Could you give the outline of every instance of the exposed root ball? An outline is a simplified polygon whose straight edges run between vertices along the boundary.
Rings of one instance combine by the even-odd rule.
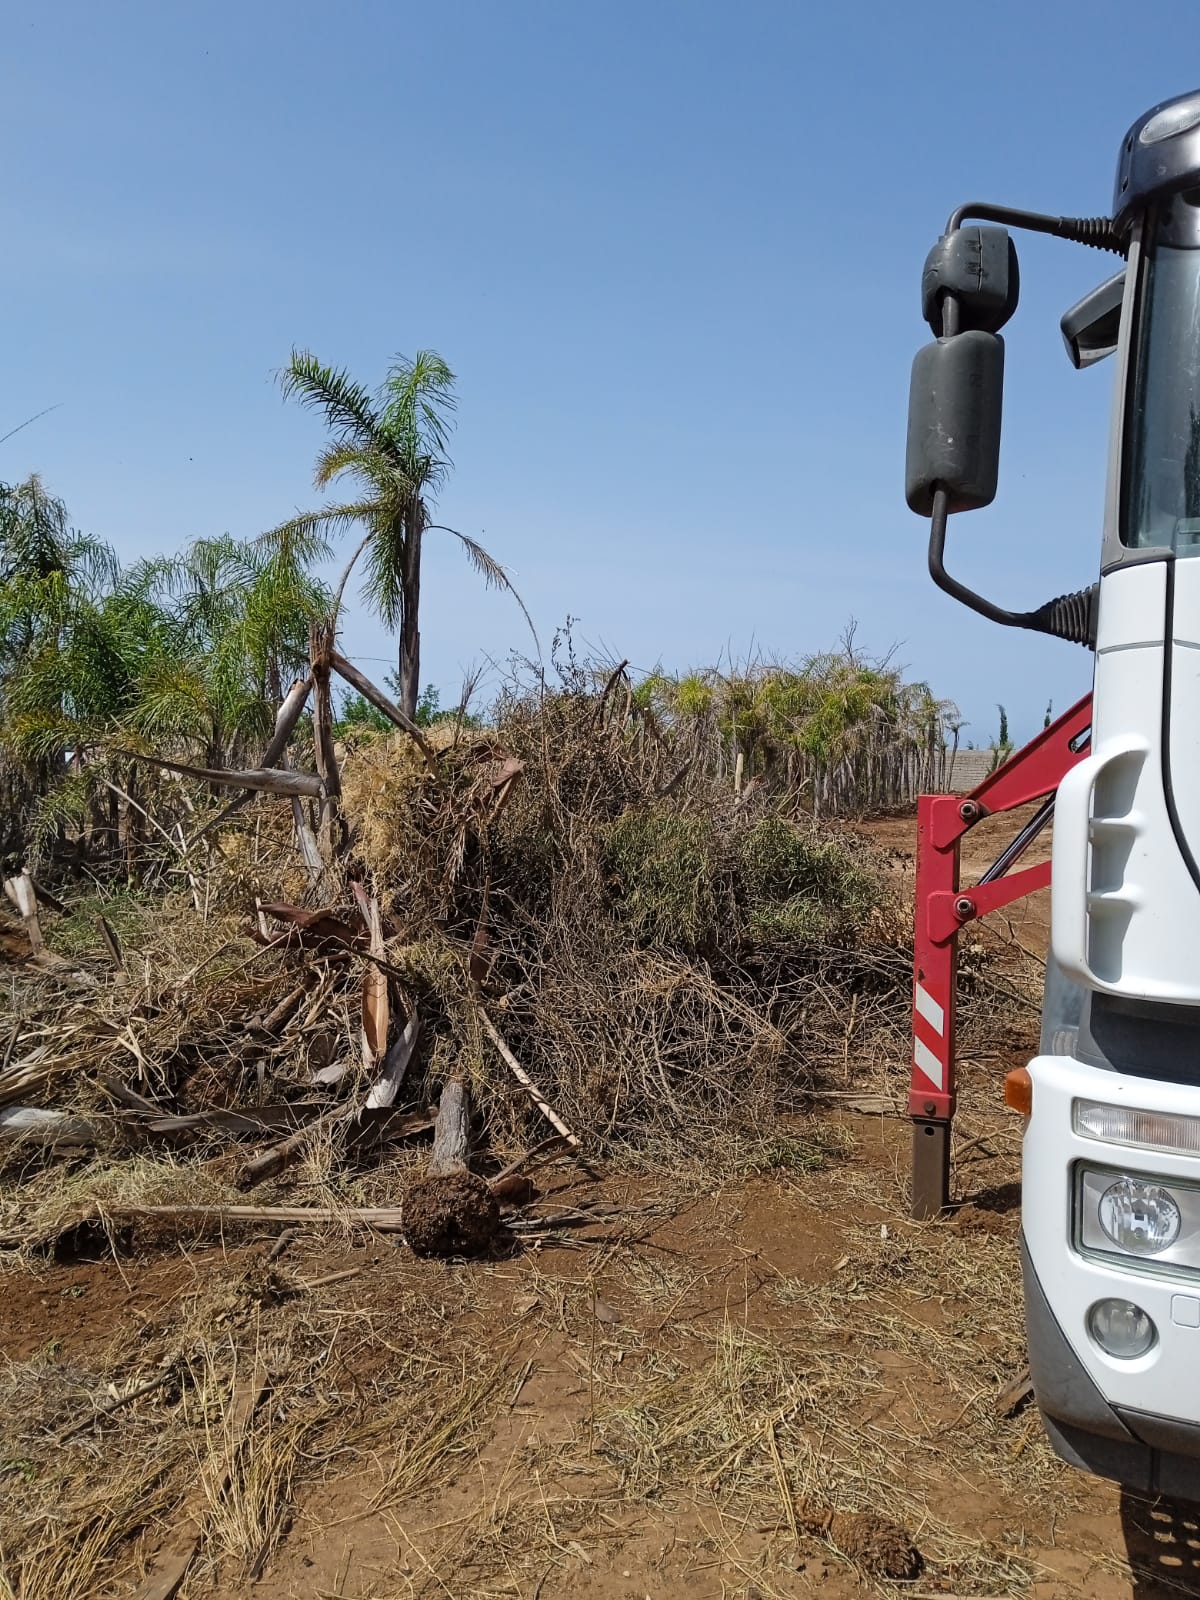
[[[417,1254],[438,1255],[477,1255],[487,1251],[499,1230],[499,1206],[488,1185],[483,1179],[463,1169],[418,1178],[408,1189],[403,1206],[404,1232],[410,1246]]]
[[[887,1519],[870,1512],[833,1513],[829,1523],[828,1536],[837,1549],[869,1576],[898,1580],[912,1580],[920,1574],[923,1564],[922,1557],[903,1528]]]

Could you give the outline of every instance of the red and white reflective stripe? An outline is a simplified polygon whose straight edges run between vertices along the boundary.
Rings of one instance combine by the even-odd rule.
[[[919,981],[914,984],[914,1001],[916,1012],[925,1019],[940,1037],[944,1037],[945,1029],[945,1009]]]
[[[937,1035],[937,1050],[931,1048],[920,1036],[914,1027],[913,1052],[914,1066],[940,1091],[944,1089],[946,1080],[945,1053],[945,1008],[921,982],[914,983],[914,1025],[918,1017]]]
[[[928,1046],[919,1038],[914,1038],[914,1064],[940,1092],[944,1086],[944,1065]]]

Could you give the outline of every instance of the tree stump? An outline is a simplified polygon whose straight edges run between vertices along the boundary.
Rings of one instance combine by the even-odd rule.
[[[470,1095],[465,1081],[457,1076],[449,1079],[442,1090],[428,1172],[410,1185],[403,1201],[404,1235],[416,1254],[441,1256],[485,1254],[501,1228],[498,1202],[486,1180],[469,1171],[470,1139]]]
[[[827,1507],[804,1505],[797,1509],[797,1525],[805,1531],[826,1538],[867,1576],[895,1581],[910,1581],[919,1576],[923,1568],[923,1558],[906,1530],[889,1519],[870,1511],[839,1512]]]

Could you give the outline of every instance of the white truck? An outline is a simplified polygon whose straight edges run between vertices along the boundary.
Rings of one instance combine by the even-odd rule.
[[[1030,1364],[1035,1395],[1053,1445],[1068,1461],[1141,1490],[1200,1501],[1200,92],[1167,101],[1138,118],[1121,143],[1111,218],[1062,218],[973,203],[957,209],[925,264],[922,309],[936,337],[913,362],[905,496],[911,509],[931,518],[929,569],[940,587],[996,622],[1051,633],[1094,650],[1093,694],[972,796],[922,800],[914,987],[914,1212],[927,1216],[945,1204],[953,1097],[953,941],[961,924],[1051,877],[1052,935],[1039,1055],[1008,1083],[1009,1099],[1027,1116],[1022,1177],[1022,1249]],[[1067,351],[1077,367],[1114,356],[1115,395],[1099,578],[1088,588],[1025,613],[1005,610],[950,576],[943,565],[948,517],[990,503],[997,488],[1004,350],[999,331],[1017,307],[1017,263],[1009,230],[1020,227],[1112,251],[1126,263],[1062,318]],[[1044,796],[1044,804],[990,876],[968,892],[958,885],[957,838],[982,815]],[[1005,875],[1053,810],[1052,867]]]

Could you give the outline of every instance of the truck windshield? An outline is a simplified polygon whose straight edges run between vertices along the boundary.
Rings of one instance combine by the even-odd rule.
[[[1183,555],[1200,555],[1200,250],[1153,242],[1142,267],[1139,334],[1126,427],[1126,466],[1122,529],[1123,543],[1137,548],[1158,547]]]

